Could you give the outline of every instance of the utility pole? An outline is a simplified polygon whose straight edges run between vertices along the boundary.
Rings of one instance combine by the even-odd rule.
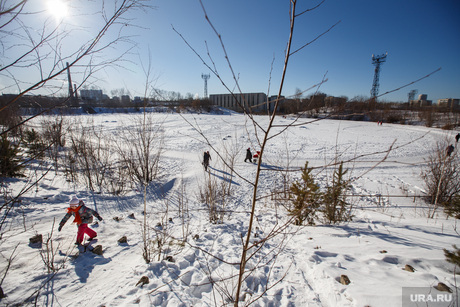
[[[74,92],[73,90],[71,77],[69,64],[70,63],[66,62],[68,78],[68,82],[69,94],[70,99],[73,100],[74,96]]]
[[[371,97],[374,101],[375,102],[378,95],[379,89],[379,80],[380,68],[381,64],[385,62],[386,60],[387,53],[384,54],[380,55],[372,55],[372,64],[375,65],[374,79],[371,91]]]
[[[76,96],[76,87],[74,91],[74,89],[72,83],[70,71],[70,67],[68,62],[66,62],[67,72],[68,78],[68,82],[69,100],[69,105],[71,106],[75,106],[75,102],[77,101],[75,94]]]
[[[204,98],[208,98],[207,82],[209,78],[210,80],[210,74],[202,74],[201,76],[204,81]]]

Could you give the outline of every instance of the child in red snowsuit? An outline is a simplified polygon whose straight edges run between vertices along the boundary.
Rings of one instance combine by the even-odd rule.
[[[97,233],[95,231],[88,227],[88,223],[92,222],[94,216],[100,221],[102,221],[102,217],[95,211],[85,206],[83,201],[74,196],[70,201],[70,206],[67,210],[67,214],[63,218],[59,224],[58,231],[60,231],[64,225],[71,216],[74,216],[75,218],[73,222],[77,224],[78,228],[76,243],[77,245],[81,245],[83,241],[85,233],[90,237],[89,241],[97,237]]]
[[[254,153],[253,159],[256,164],[258,160],[260,155],[260,151],[257,151],[255,155]]]

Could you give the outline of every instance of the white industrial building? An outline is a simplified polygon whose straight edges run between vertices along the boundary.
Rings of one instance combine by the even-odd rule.
[[[261,112],[266,111],[269,107],[269,111],[273,111],[274,104],[276,100],[276,96],[272,96],[268,98],[265,93],[236,93],[234,94],[213,94],[209,95],[209,99],[211,100],[212,104],[217,105],[224,108],[240,112],[244,111],[243,110],[243,106],[250,112]]]

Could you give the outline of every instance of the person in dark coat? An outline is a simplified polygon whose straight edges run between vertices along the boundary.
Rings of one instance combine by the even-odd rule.
[[[66,214],[61,221],[58,228],[58,232],[62,230],[62,228],[70,217],[73,216],[75,217],[73,223],[76,223],[78,227],[76,243],[74,244],[81,245],[86,233],[89,237],[89,241],[97,237],[97,233],[95,231],[88,227],[88,223],[92,223],[93,217],[94,216],[100,221],[102,221],[102,218],[96,211],[86,207],[83,201],[74,196],[70,201],[69,206]]]
[[[207,170],[208,165],[209,167],[209,160],[212,160],[210,156],[210,155],[209,151],[205,151],[204,153],[203,160],[203,165],[205,169],[206,172]]]
[[[247,149],[246,157],[244,161],[245,163],[248,159],[252,164],[252,154],[250,150],[250,148]]]
[[[455,138],[457,143],[458,143],[458,142],[460,138],[460,133],[458,133]]]
[[[451,143],[451,145],[447,147],[447,156],[451,156],[451,155],[454,150],[455,149],[453,145]]]

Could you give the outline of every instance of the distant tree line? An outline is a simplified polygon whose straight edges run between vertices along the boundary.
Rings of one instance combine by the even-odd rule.
[[[359,96],[349,99],[345,96],[336,97],[327,95],[323,93],[317,93],[303,98],[298,95],[294,95],[293,98],[285,99],[283,104],[279,108],[279,114],[301,114],[306,117],[327,117],[333,119],[355,120],[362,121],[369,121],[387,123],[407,124],[417,125],[422,124],[428,127],[436,126],[448,130],[454,129],[460,125],[460,109],[454,109],[434,105],[428,106],[415,106],[408,103],[381,101],[376,101],[363,96]]]
[[[428,127],[438,127],[448,130],[454,129],[460,125],[459,118],[460,110],[435,105],[427,106],[415,106],[408,103],[381,101],[375,101],[363,96],[357,96],[351,99],[345,96],[335,97],[319,92],[305,97],[298,93],[289,98],[285,98],[278,108],[278,114],[282,115],[291,114],[301,115],[305,117],[327,117],[333,119],[351,120],[416,125],[424,125]],[[3,122],[10,126],[15,121],[12,115],[20,115],[19,108],[30,108],[51,109],[81,106],[111,108],[135,108],[140,109],[145,106],[149,107],[156,106],[166,106],[177,111],[191,110],[209,112],[212,108],[212,102],[208,99],[197,98],[189,92],[184,96],[178,92],[155,89],[148,99],[137,97],[130,99],[129,92],[119,91],[112,91],[112,94],[121,94],[110,98],[104,94],[104,99],[96,100],[81,100],[76,104],[63,97],[33,96],[22,96],[14,106],[10,106],[6,112],[2,112]],[[7,104],[11,95],[0,95],[0,106]]]

